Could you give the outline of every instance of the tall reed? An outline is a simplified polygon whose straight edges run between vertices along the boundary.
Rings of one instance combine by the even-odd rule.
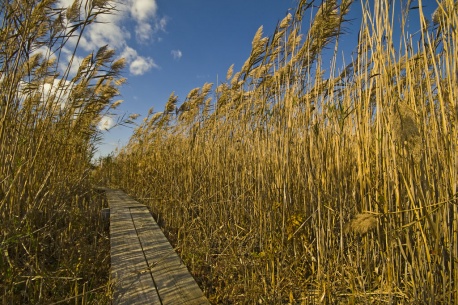
[[[441,0],[431,22],[424,14],[421,0],[417,9],[410,9],[402,2],[403,12],[395,10],[392,1],[361,1],[362,21],[356,53],[351,63],[339,69],[339,45],[348,10],[359,8],[349,0],[337,1],[328,0],[319,3],[299,1],[297,9],[280,22],[272,36],[264,38],[261,27],[254,36],[251,54],[238,73],[229,68],[226,81],[217,85],[211,96],[212,83],[191,91],[182,105],[176,105],[177,97],[172,93],[162,113],[151,111],[122,150],[99,169],[98,177],[127,190],[151,206],[188,265],[213,303],[228,304],[392,303],[397,304],[451,304],[457,301],[458,281],[458,225],[457,176],[458,172],[457,127],[458,104],[457,73],[457,2],[450,0]],[[408,16],[419,15],[421,39],[416,43],[407,33]],[[334,55],[328,68],[322,58],[332,50]],[[312,9],[313,17],[308,26],[306,18]]]
[[[76,74],[71,69],[77,62],[78,43],[86,28],[96,21],[97,16],[114,12],[112,4],[108,1],[76,1],[68,8],[60,8],[60,2],[55,0],[33,1],[0,1],[0,4],[0,151],[0,304],[50,304],[56,301],[79,304],[108,302],[108,251],[109,245],[104,224],[99,219],[103,202],[100,194],[93,193],[90,181],[91,160],[99,134],[96,127],[103,113],[113,105],[112,98],[118,94],[117,87],[123,81],[118,76],[123,66],[123,60],[114,61],[114,51],[104,47],[89,55],[82,61]],[[69,62],[64,59],[70,53]]]

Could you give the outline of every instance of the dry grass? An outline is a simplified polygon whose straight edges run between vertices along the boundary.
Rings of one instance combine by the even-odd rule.
[[[377,224],[377,220],[372,214],[366,213],[362,213],[364,214],[360,214],[356,215],[355,219],[354,219],[346,225],[345,231],[348,233],[353,232],[358,234],[363,235],[376,228]]]
[[[309,304],[314,302],[360,304],[454,304],[458,298],[458,216],[457,181],[458,170],[457,89],[457,4],[450,0],[443,0],[430,23],[423,14],[421,0],[418,9],[393,12],[390,1],[363,2],[360,9],[355,3],[351,9],[362,10],[362,22],[356,54],[352,62],[341,70],[336,69],[337,54],[328,68],[323,61],[324,47],[339,55],[338,44],[342,27],[351,1],[322,1],[309,26],[302,26],[314,7],[300,0],[297,10],[280,22],[271,38],[263,38],[262,28],[254,36],[252,53],[239,72],[229,69],[226,81],[217,85],[211,96],[211,84],[192,90],[182,105],[176,105],[177,97],[172,94],[163,112],[151,111],[125,148],[102,165],[98,178],[125,189],[150,205],[177,244],[181,255],[199,281],[212,302],[216,304]],[[420,16],[421,35],[414,39],[406,34],[408,14]],[[402,35],[397,39],[393,33],[396,27]]]
[[[118,75],[123,66],[123,61],[113,62],[114,51],[104,48],[88,56],[81,64],[77,75],[70,74],[71,63],[76,61],[76,49],[72,49],[66,44],[70,36],[79,37],[90,23],[94,22],[99,14],[110,13],[112,9],[108,1],[95,1],[88,3],[77,1],[68,9],[60,9],[56,0],[33,1],[0,1],[1,24],[0,32],[0,304],[98,304],[110,302],[109,273],[109,244],[106,224],[102,223],[100,215],[104,199],[91,188],[90,173],[92,168],[91,160],[98,134],[96,125],[104,111],[112,106],[111,100],[117,93],[115,82],[119,82]],[[64,48],[73,52],[69,65],[62,61]]]

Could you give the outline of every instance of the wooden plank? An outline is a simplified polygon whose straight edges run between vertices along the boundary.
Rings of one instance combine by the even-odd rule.
[[[184,304],[195,305],[199,305],[210,304],[204,296],[201,290],[188,270],[170,244],[157,224],[152,217],[147,217],[147,215],[136,209],[132,211],[134,222],[144,250],[148,258],[151,269],[157,288],[159,294],[164,305],[180,305]]]
[[[110,209],[123,209],[135,207],[144,207],[146,206],[136,201],[124,193],[123,191],[119,190],[107,190],[106,193],[107,198],[109,202]]]
[[[131,198],[121,191],[107,190],[107,196],[110,207],[110,228],[112,248],[112,274],[120,284],[115,286],[115,304],[150,304],[175,305],[188,304],[192,305],[209,304],[199,287],[154,220],[146,207]],[[119,249],[113,253],[113,246]]]
[[[121,198],[116,198],[116,193],[110,194],[107,192],[108,199],[113,208],[110,212],[110,233],[111,255],[111,275],[115,283],[113,288],[114,292],[113,297],[113,304],[161,304],[160,300],[146,262],[132,219],[129,207],[122,208]]]

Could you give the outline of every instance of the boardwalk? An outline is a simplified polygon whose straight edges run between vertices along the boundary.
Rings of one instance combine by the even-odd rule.
[[[124,192],[117,190],[105,190],[110,208],[111,273],[114,280],[114,299],[113,304],[160,304],[164,305],[197,304],[210,304],[202,292],[156,223],[146,207],[128,196]]]

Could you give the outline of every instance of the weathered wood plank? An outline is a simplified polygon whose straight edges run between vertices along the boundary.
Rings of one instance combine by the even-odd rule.
[[[110,212],[110,233],[111,255],[111,275],[115,282],[114,287],[113,304],[161,304],[150,273],[134,226],[129,208],[122,208],[118,206]],[[115,207],[118,203],[109,197],[110,202]]]
[[[148,304],[177,305],[186,304],[197,305],[209,303],[181,260],[175,252],[146,207],[131,198],[121,191],[113,190],[107,190],[107,197],[110,207],[110,230],[112,250],[112,276],[116,279],[117,283],[114,288],[114,304]]]
[[[123,191],[119,190],[107,190],[106,192],[107,198],[109,202],[110,209],[122,209],[136,207],[145,207],[145,205],[140,203],[127,195]]]
[[[190,274],[188,270],[170,244],[157,224],[152,217],[148,217],[136,209],[132,213],[138,236],[139,236],[145,252],[150,262],[151,270],[163,305],[180,305],[184,304],[195,305],[199,305],[210,304],[204,296],[194,279]]]

